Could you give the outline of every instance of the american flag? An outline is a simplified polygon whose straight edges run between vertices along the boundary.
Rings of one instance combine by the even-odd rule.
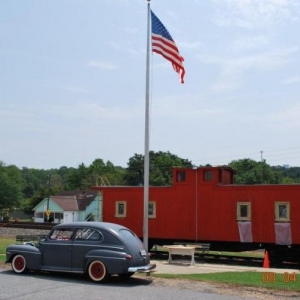
[[[152,52],[155,52],[161,55],[172,63],[174,70],[179,74],[181,83],[184,83],[184,79],[185,71],[183,64],[184,59],[180,54],[178,49],[176,45],[169,32],[153,12],[151,10],[152,32]]]

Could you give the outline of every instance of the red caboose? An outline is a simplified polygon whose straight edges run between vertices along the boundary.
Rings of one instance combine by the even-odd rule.
[[[149,187],[149,248],[154,244],[163,244],[177,242],[209,242],[212,250],[225,250],[238,251],[256,249],[268,249],[272,253],[292,252],[300,257],[300,184],[286,185],[234,185],[234,178],[235,171],[228,167],[173,168],[173,185],[168,187]],[[118,223],[130,228],[142,238],[143,234],[143,187],[105,186],[96,186],[92,188],[101,192],[103,201],[103,221]]]

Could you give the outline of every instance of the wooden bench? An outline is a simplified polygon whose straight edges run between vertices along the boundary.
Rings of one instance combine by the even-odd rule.
[[[172,254],[183,255],[187,255],[191,256],[191,265],[194,265],[195,263],[194,255],[195,253],[196,246],[192,246],[174,245],[165,245],[164,248],[168,249],[169,253],[168,263],[172,263]]]
[[[17,243],[32,242],[37,241],[37,242],[41,240],[42,239],[46,238],[47,235],[16,235],[16,241]]]
[[[210,243],[201,243],[197,244],[194,244],[195,247],[196,245],[196,252],[199,253],[204,254],[209,252],[210,250]]]
[[[188,246],[195,246],[196,248],[196,254],[204,254],[209,252],[210,250],[210,243],[180,243],[181,244],[179,245]],[[174,244],[179,244],[175,242]]]

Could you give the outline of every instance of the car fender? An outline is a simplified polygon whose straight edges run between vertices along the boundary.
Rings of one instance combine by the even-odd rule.
[[[11,263],[14,256],[17,255],[23,255],[26,261],[26,268],[30,270],[38,270],[40,269],[41,261],[41,254],[40,249],[34,246],[26,244],[22,245],[11,245],[7,247],[6,252],[6,263]]]
[[[95,249],[97,250],[92,250],[87,253],[86,256],[86,262],[85,271],[87,271],[87,269],[90,263],[95,260],[99,260],[103,262],[105,265],[109,274],[116,274],[124,272],[126,272],[128,268],[128,266],[132,264],[132,262],[129,262],[128,258],[128,254],[123,249],[120,251],[116,251],[104,249]],[[115,262],[118,261],[118,263]]]

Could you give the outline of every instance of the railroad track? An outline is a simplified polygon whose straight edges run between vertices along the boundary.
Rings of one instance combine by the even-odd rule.
[[[23,222],[2,222],[4,221],[0,222],[0,227],[15,228],[29,229],[44,230],[49,230],[56,224],[52,223],[41,223]]]
[[[239,265],[243,265],[254,266],[259,267],[263,265],[263,258],[258,257],[240,256],[242,255],[236,256],[231,255],[215,254],[206,253],[204,254],[200,254],[196,252],[195,255],[195,261],[201,263],[206,262],[204,263],[228,264]],[[152,251],[151,249],[150,254],[151,252],[151,257],[157,259],[165,259],[167,260],[169,255],[168,252],[164,251]],[[177,258],[182,258],[182,256],[180,255],[172,254],[172,257]]]

